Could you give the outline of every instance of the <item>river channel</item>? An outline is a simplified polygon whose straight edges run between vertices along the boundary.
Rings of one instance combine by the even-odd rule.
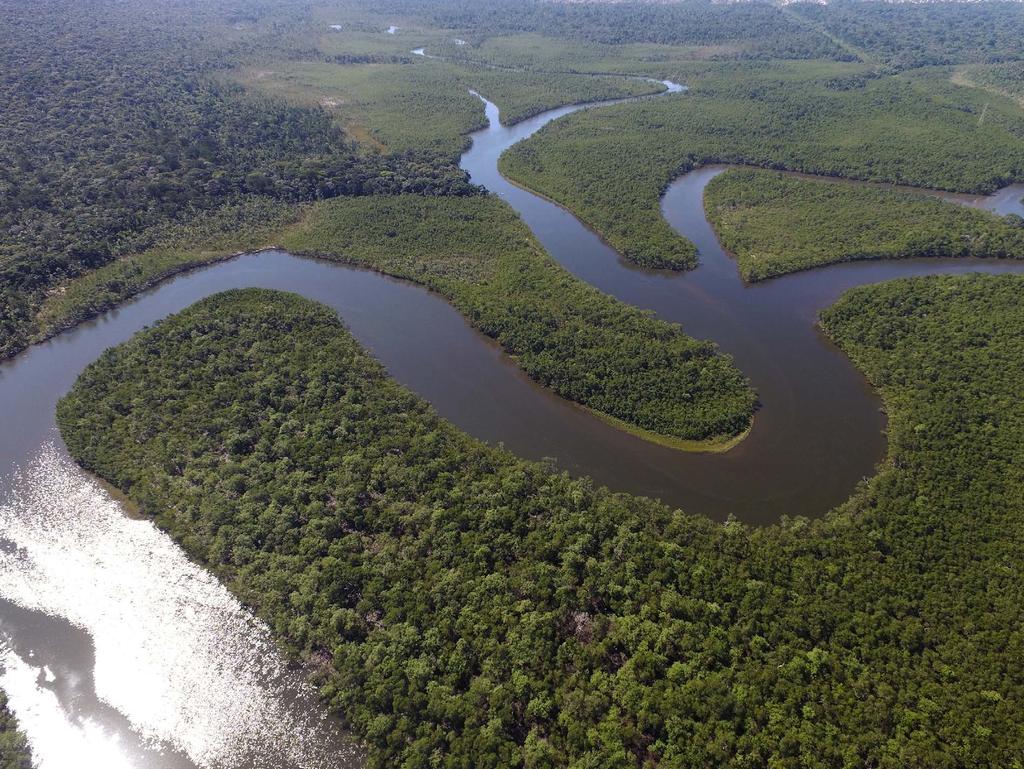
[[[506,129],[494,105],[486,101],[489,127],[477,133],[462,162],[474,180],[508,200],[554,258],[577,276],[620,299],[682,324],[688,334],[716,341],[750,379],[762,401],[750,437],[726,454],[685,454],[625,434],[531,382],[493,343],[473,330],[444,300],[419,287],[371,272],[271,251],[251,254],[182,275],[93,320],[0,364],[0,681],[31,740],[40,766],[278,769],[359,767],[362,755],[337,723],[325,715],[302,670],[292,668],[275,648],[268,630],[148,521],[133,519],[114,496],[70,460],[54,424],[54,406],[84,368],[105,349],[207,296],[232,288],[263,287],[292,291],[334,307],[357,339],[384,363],[393,376],[431,402],[440,414],[471,434],[530,458],[552,457],[559,467],[617,489],[661,498],[692,512],[765,524],[784,514],[820,515],[847,497],[858,480],[872,474],[885,453],[884,419],[878,398],[845,356],[815,329],[816,314],[852,286],[904,276],[943,273],[1024,271],[1024,263],[968,260],[928,260],[850,263],[746,285],[702,214],[703,187],[722,168],[704,168],[682,177],[665,193],[663,208],[668,222],[698,245],[702,266],[684,275],[638,269],[628,264],[563,208],[508,183],[496,170],[502,151],[577,107],[558,108]],[[1020,213],[1021,187],[962,203]]]

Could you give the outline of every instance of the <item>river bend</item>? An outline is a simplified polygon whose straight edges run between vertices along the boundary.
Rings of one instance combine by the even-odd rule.
[[[972,271],[1023,271],[1024,264],[964,260],[860,263],[831,267],[750,286],[743,284],[704,218],[701,193],[718,168],[703,168],[676,181],[664,198],[665,216],[700,249],[701,267],[685,275],[643,270],[628,265],[565,210],[506,182],[496,169],[503,150],[576,107],[559,108],[509,128],[500,125],[496,106],[486,103],[490,127],[475,134],[462,163],[473,177],[513,205],[555,259],[576,275],[612,295],[682,324],[688,334],[717,341],[751,379],[763,402],[750,437],[726,455],[683,454],[625,434],[531,382],[493,342],[477,333],[441,298],[419,287],[363,270],[267,250],[180,275],[118,308],[0,364],[0,678],[44,768],[68,766],[271,769],[356,767],[362,758],[336,722],[324,716],[316,694],[276,651],[268,630],[151,523],[128,517],[120,502],[69,458],[54,424],[54,406],[88,363],[148,325],[209,295],[233,288],[260,287],[292,291],[333,307],[360,342],[381,360],[394,378],[413,389],[459,427],[527,457],[553,457],[559,466],[620,490],[660,497],[690,511],[768,523],[782,514],[820,514],[846,497],[858,479],[870,474],[885,452],[881,404],[848,360],[815,330],[816,313],[852,286],[901,276]],[[1024,191],[1015,188],[973,204],[1011,211]]]

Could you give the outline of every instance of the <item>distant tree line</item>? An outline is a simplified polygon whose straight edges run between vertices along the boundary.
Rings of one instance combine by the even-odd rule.
[[[802,3],[790,7],[799,14],[820,24],[832,34],[877,58],[888,65],[900,69],[937,65],[1018,60],[1022,58],[1021,42],[1024,38],[1024,7],[1021,3],[996,0],[981,2],[882,2],[874,0],[838,0],[826,4]]]
[[[727,55],[757,58],[853,58],[826,36],[787,15],[777,7],[761,2],[716,3],[705,0],[686,0],[669,3],[564,3],[539,0],[382,0],[373,4],[379,11],[405,15],[412,14],[431,19],[437,26],[465,31],[471,41],[497,35],[536,33],[558,38],[574,38],[612,44],[643,42],[676,45],[706,46],[736,44],[736,50]]]
[[[449,156],[415,152],[387,155],[361,154],[324,111],[250,95],[209,75],[228,55],[213,29],[203,33],[203,22],[227,24],[217,16],[189,21],[192,5],[126,4],[110,0],[87,4],[56,0],[29,4],[0,0],[6,30],[0,38],[0,99],[4,104],[4,119],[0,123],[0,357],[19,349],[30,332],[33,315],[48,290],[63,280],[153,244],[152,229],[254,195],[288,203],[345,195],[390,194],[463,195],[477,192]]]

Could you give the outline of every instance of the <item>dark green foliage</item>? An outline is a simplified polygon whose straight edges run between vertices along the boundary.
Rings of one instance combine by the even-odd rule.
[[[333,200],[318,205],[299,227],[285,235],[281,243],[291,251],[339,259],[423,283],[446,297],[480,330],[499,341],[531,377],[562,396],[628,423],[670,438],[700,440],[739,434],[749,427],[756,397],[727,357],[717,354],[712,344],[687,337],[677,325],[660,321],[579,281],[551,260],[511,209],[494,196],[438,198],[401,196]]]
[[[534,137],[512,148],[502,159],[502,169],[514,179],[563,203],[602,233],[627,258],[647,266],[693,266],[693,246],[674,234],[660,214],[659,196],[674,176],[708,162],[727,162],[961,191],[990,191],[1024,177],[1024,115],[1015,104],[975,89],[953,86],[942,71],[881,78],[862,65],[818,63],[704,64],[680,68],[677,76],[693,87],[686,95],[578,113],[549,125]]]
[[[384,0],[374,5],[383,12],[422,14],[439,26],[464,31],[464,37],[476,40],[490,36],[523,33],[539,33],[560,38],[579,39],[611,44],[634,43],[734,47],[723,55],[746,58],[848,58],[846,54],[828,38],[787,15],[778,8],[764,3],[720,4],[699,0],[665,3],[561,3],[538,0],[451,0],[439,3],[434,0]]]
[[[240,88],[209,78],[210,71],[229,62],[223,40],[203,28],[228,21],[207,10],[194,17],[191,3],[124,3],[113,0],[87,4],[56,0],[28,3],[0,0],[5,33],[0,36],[0,98],[5,108],[0,127],[0,357],[16,351],[31,333],[31,319],[47,291],[61,281],[153,244],[152,229],[252,195],[293,202],[343,195],[382,193],[466,194],[474,191],[448,157],[410,156],[359,156],[326,112],[244,94]]]
[[[1012,219],[925,195],[841,181],[799,178],[775,172],[734,168],[711,180],[704,193],[707,215],[723,245],[735,256],[743,278],[753,281],[831,263],[864,259],[930,257],[968,257],[1024,258],[1024,229]]]
[[[77,277],[46,298],[36,315],[31,342],[39,341],[115,307],[146,289],[176,274],[229,257],[240,252],[250,252],[276,244],[284,227],[295,223],[302,211],[298,207],[261,196],[247,196],[219,208],[197,214],[184,223],[171,223],[153,228],[151,235],[155,242],[151,247],[137,254],[122,257]]]
[[[23,734],[19,730],[17,722],[13,715],[8,708],[6,695],[0,690],[0,769],[32,769],[31,754]]]
[[[262,291],[235,292],[207,300],[103,355],[59,406],[59,422],[73,455],[121,488],[263,616],[294,649],[317,661],[324,694],[372,746],[372,767],[878,767],[884,769],[1014,766],[1024,748],[1020,719],[1024,708],[1024,577],[1018,567],[1024,524],[1024,278],[973,276],[900,281],[855,290],[824,316],[827,329],[883,391],[890,414],[890,462],[843,508],[822,521],[793,520],[757,531],[674,512],[650,500],[612,494],[468,439],[384,375],[325,309],[294,297]]]
[[[1024,7],[1018,2],[933,2],[923,3],[875,2],[860,0],[840,0],[826,4],[806,3],[790,6],[799,14],[820,24],[830,33],[896,68],[909,68],[933,65],[997,61],[1022,58],[1021,42],[1024,38]]]

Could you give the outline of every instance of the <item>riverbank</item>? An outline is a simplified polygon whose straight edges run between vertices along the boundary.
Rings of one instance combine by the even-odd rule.
[[[1024,258],[1024,219],[1008,219],[986,210],[989,199],[944,195],[936,191],[912,191],[824,178],[798,177],[776,171],[731,168],[716,177],[706,186],[704,200],[706,212],[724,248],[735,258],[742,278],[752,282],[829,264],[862,259],[949,258]]]
[[[326,699],[365,735],[380,763],[399,763],[423,750],[476,764],[495,754],[513,766],[540,752],[556,765],[585,760],[604,766],[640,744],[660,744],[660,755],[684,766],[704,766],[723,749],[708,745],[713,732],[738,736],[725,755],[739,761],[753,750],[772,756],[786,735],[802,734],[807,754],[837,761],[853,728],[867,740],[863,754],[870,762],[896,741],[908,757],[918,745],[892,724],[920,711],[911,693],[926,688],[937,707],[925,714],[921,730],[950,735],[958,756],[980,723],[987,737],[969,749],[979,760],[1016,753],[1015,725],[1024,682],[1004,675],[1017,650],[989,628],[1014,626],[1020,620],[1024,582],[999,566],[1014,550],[1013,525],[1023,515],[1019,474],[1013,469],[1023,421],[1019,363],[1024,318],[1018,300],[1024,277],[929,277],[857,289],[827,314],[826,328],[883,389],[891,410],[892,461],[831,516],[818,522],[794,517],[760,530],[672,511],[654,501],[619,495],[469,439],[400,387],[356,345],[327,308],[278,292],[234,292],[214,297],[146,332],[93,365],[61,406],[62,427],[80,459],[146,500],[159,521],[264,614],[287,642],[325,657]],[[180,448],[178,471],[157,471],[168,442]],[[578,697],[582,682],[607,705],[595,715]],[[835,701],[827,696],[853,680],[860,695]],[[568,726],[600,722],[603,739]],[[750,710],[775,714],[748,730]],[[930,745],[920,756],[946,755],[944,744]],[[232,382],[232,402],[217,395],[224,381]],[[987,602],[995,578],[1004,601]]]

